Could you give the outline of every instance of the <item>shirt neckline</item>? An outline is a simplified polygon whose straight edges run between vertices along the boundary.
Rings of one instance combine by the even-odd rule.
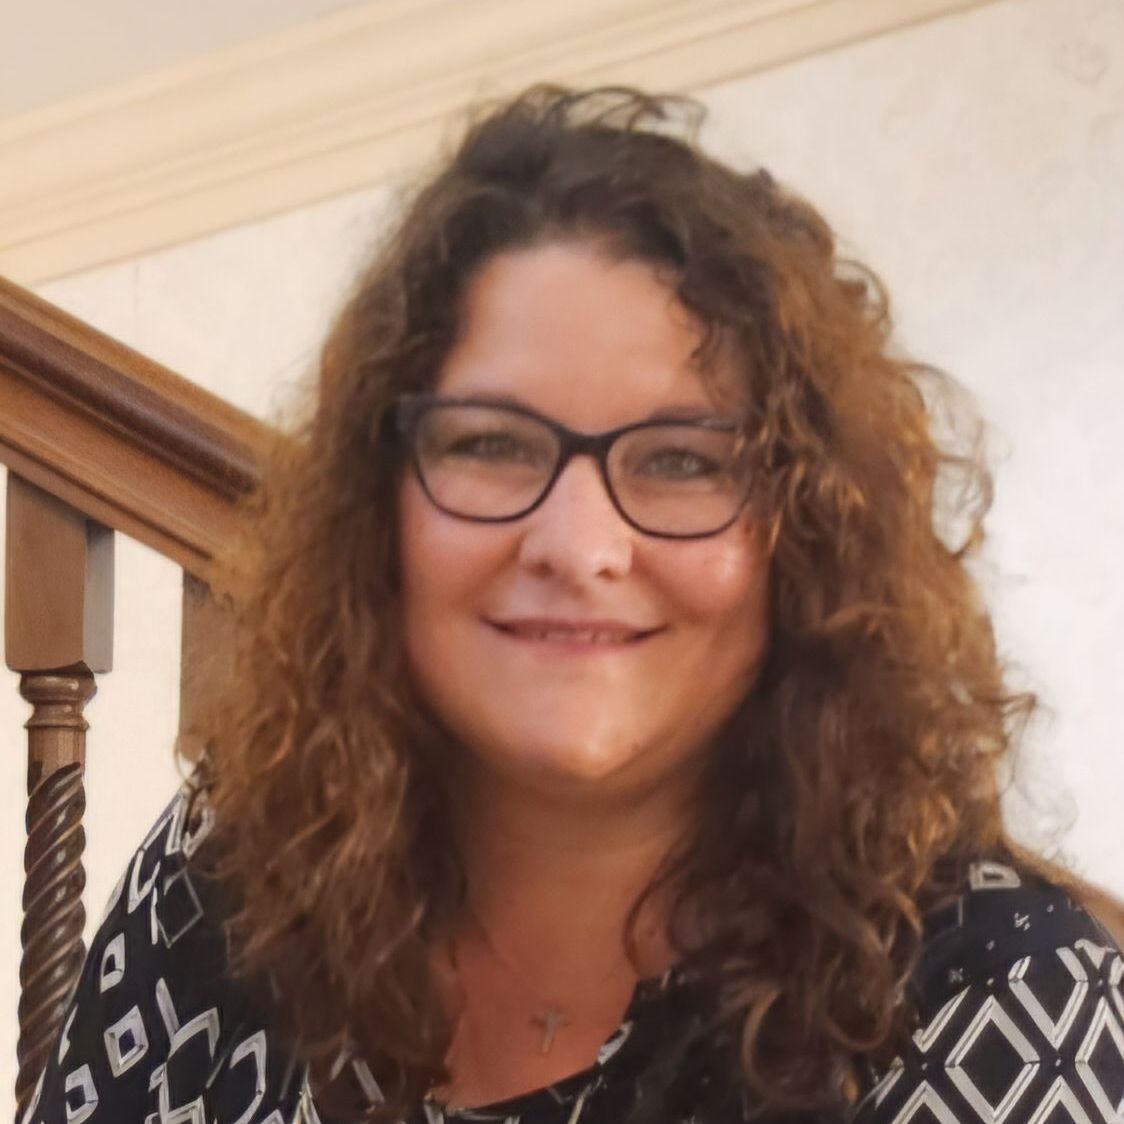
[[[600,1081],[606,1068],[617,1058],[633,1036],[633,1030],[658,1002],[698,976],[697,971],[682,964],[675,964],[659,975],[638,979],[621,1022],[600,1047],[597,1059],[590,1065],[547,1085],[528,1090],[500,1100],[472,1106],[449,1106],[428,1097],[424,1103],[427,1124],[438,1124],[442,1121],[492,1121],[533,1114],[536,1109],[569,1105],[588,1095]]]

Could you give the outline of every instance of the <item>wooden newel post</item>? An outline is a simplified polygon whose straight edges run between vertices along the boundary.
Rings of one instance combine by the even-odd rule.
[[[84,707],[96,690],[94,675],[111,667],[113,599],[113,533],[13,473],[8,474],[5,633],[5,654],[8,667],[20,673],[20,692],[33,708],[28,724],[28,800],[18,1048],[17,1115],[26,1107],[55,1038],[84,957],[83,850],[85,731]]]

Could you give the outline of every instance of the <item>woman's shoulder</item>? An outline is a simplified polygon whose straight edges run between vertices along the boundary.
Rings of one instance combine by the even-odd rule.
[[[1066,887],[1024,867],[983,858],[969,865],[957,892],[950,900],[926,916],[922,956],[912,979],[916,997],[923,1003],[957,990],[966,984],[994,982],[997,973],[1007,976],[1012,970],[1024,971],[1027,958],[1069,961],[1058,950],[1067,950],[1096,968],[1119,957],[1120,949],[1110,933]]]
[[[148,950],[168,968],[181,966],[195,978],[224,974],[228,959],[224,923],[229,907],[199,856],[213,826],[213,813],[203,793],[197,793],[189,782],[179,789],[154,821],[129,861],[106,906],[100,928],[115,926],[137,937],[136,948]]]
[[[96,950],[104,957],[102,991],[107,991],[149,967],[158,967],[162,976],[184,974],[197,982],[223,974],[228,960],[224,924],[226,911],[216,887],[196,857],[210,832],[214,817],[204,797],[193,799],[190,783],[180,788],[155,819],[128,860],[105,905],[87,958],[89,962]]]
[[[165,807],[133,854],[108,901],[38,1087],[24,1119],[34,1124],[85,1120],[98,1121],[235,1119],[250,1102],[268,1116],[267,1104],[288,1110],[298,1094],[301,1075],[272,1041],[256,995],[231,975],[226,926],[227,905],[202,858],[213,819],[208,805],[185,787]]]
[[[949,1124],[962,1120],[1038,1124],[1054,1118],[1056,1109],[1072,1124],[1120,1120],[1124,1102],[1124,959],[1115,939],[1066,888],[1026,868],[991,860],[972,862],[957,893],[927,917],[921,958],[910,983],[918,1023],[907,1048],[882,1075],[859,1108],[864,1119],[909,1124],[917,1114]]]

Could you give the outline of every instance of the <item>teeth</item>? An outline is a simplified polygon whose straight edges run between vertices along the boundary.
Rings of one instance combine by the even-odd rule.
[[[635,634],[627,632],[561,629],[518,629],[518,635],[535,640],[596,644],[613,643],[620,643],[633,639]]]

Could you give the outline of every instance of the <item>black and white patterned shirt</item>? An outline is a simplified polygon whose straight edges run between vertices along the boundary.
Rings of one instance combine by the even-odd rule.
[[[913,979],[920,1024],[906,1052],[871,1081],[849,1124],[1124,1124],[1124,957],[1102,928],[1060,889],[997,862],[975,863],[962,895],[928,923],[924,954]],[[190,833],[184,823],[186,800],[182,793],[170,804],[142,844],[113,893],[91,948],[61,1033],[22,1124],[328,1124],[313,1101],[305,1073],[288,1058],[224,970],[226,947],[221,924],[207,911],[188,862],[206,831],[206,821]],[[742,1120],[745,1106],[731,1099],[717,1112],[702,1112],[708,1067],[685,1055],[656,1067],[649,1064],[668,1025],[692,1018],[693,981],[672,970],[663,980],[641,982],[620,1028],[604,1046],[594,1066],[552,1086],[483,1108],[448,1113],[449,1124],[620,1124],[641,1083],[650,1091],[653,1069],[691,1071],[695,1084],[657,1086],[658,1124]],[[444,1124],[440,1105],[420,1105],[411,1124]],[[351,1062],[357,1084],[371,1092],[373,1082],[362,1064]]]

